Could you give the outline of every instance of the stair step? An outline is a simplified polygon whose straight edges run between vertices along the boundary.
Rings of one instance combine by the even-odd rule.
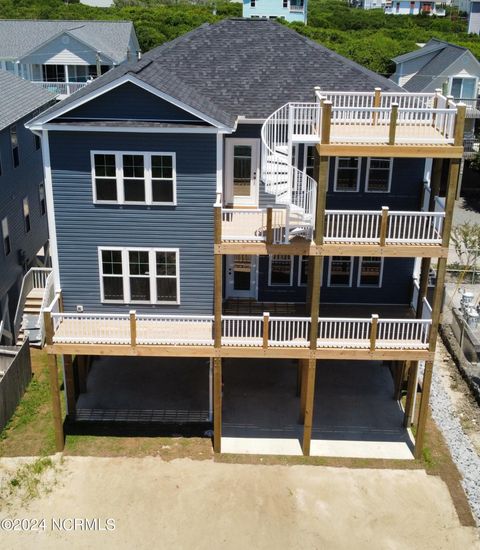
[[[45,289],[34,288],[36,289],[32,289],[27,296],[27,300],[29,298],[36,298],[43,299],[44,293],[45,293]]]

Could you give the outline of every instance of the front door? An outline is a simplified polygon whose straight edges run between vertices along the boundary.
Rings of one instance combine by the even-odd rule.
[[[247,255],[230,255],[226,257],[226,269],[227,273],[226,282],[226,297],[239,298],[256,298],[257,288],[257,264],[255,256]]]
[[[231,138],[226,140],[226,203],[235,206],[258,206],[258,201],[259,154],[259,140],[247,138]]]

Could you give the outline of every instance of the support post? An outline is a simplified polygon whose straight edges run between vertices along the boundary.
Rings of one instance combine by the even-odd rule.
[[[136,311],[132,309],[129,313],[130,325],[130,343],[132,347],[136,347],[137,334],[136,321]]]
[[[220,357],[214,357],[214,408],[213,412],[214,416],[214,453],[221,453],[222,422],[222,361]]]
[[[269,337],[269,318],[270,316],[269,312],[264,312],[263,315],[263,349],[268,349]]]
[[[380,238],[380,246],[384,246],[386,245],[386,241],[388,228],[388,220],[389,208],[385,206],[382,207],[381,216],[381,222],[379,240]]]
[[[448,248],[453,219],[453,213],[457,191],[459,177],[460,159],[450,159],[447,188],[447,194],[445,204],[445,217],[443,227],[442,246]]]
[[[44,311],[44,317],[45,337],[46,345],[48,346],[52,345],[54,332],[52,316],[50,311]]]
[[[436,346],[436,342],[438,334],[443,298],[444,287],[446,268],[447,258],[438,258],[436,282],[432,306],[432,321],[429,342],[429,351],[434,353]]]
[[[421,268],[419,284],[419,289],[417,302],[416,307],[416,318],[421,320],[423,309],[423,300],[427,297],[429,276],[431,260],[428,256],[422,259],[421,264]]]
[[[268,245],[272,245],[273,243],[273,208],[271,207],[267,207],[267,221],[266,240],[266,244]]]
[[[217,350],[221,347],[222,325],[222,301],[223,297],[222,282],[222,271],[223,267],[221,254],[215,253],[214,256],[214,346]],[[220,206],[214,206],[214,243],[218,246],[221,242],[221,234],[222,214]]]
[[[50,388],[52,401],[52,410],[54,423],[55,439],[56,452],[61,452],[64,448],[64,435],[62,419],[61,406],[59,387],[56,355],[48,355],[49,375]]]
[[[408,429],[411,425],[413,420],[413,407],[415,402],[414,395],[418,389],[416,388],[417,382],[418,361],[412,361],[408,370],[408,381],[403,426]]]
[[[372,314],[371,322],[370,341],[370,352],[374,352],[376,347],[376,343],[378,326],[378,321],[379,317],[378,314]]]
[[[307,377],[306,386],[304,421],[304,428],[302,449],[305,456],[310,456],[311,439],[313,423],[313,410],[315,389],[316,361],[315,357],[308,359],[306,377]]]
[[[466,105],[461,103],[457,104],[457,112],[455,120],[454,137],[454,146],[463,146],[464,138],[464,129],[466,114]]]
[[[331,128],[332,106],[332,102],[327,100],[328,101],[323,101],[322,108],[322,120],[321,143],[323,144],[330,144]]]
[[[389,133],[389,145],[395,145],[396,133],[398,114],[398,109],[399,105],[396,103],[392,103],[390,120]]]
[[[64,375],[64,380],[66,397],[67,409],[67,414],[69,419],[73,419],[76,414],[75,381],[74,376],[72,355],[63,355]]]
[[[315,221],[315,241],[317,245],[322,246],[324,239],[325,221],[326,198],[328,187],[329,163],[329,157],[321,156],[316,155],[316,164],[318,165],[317,194],[316,198]]]
[[[425,429],[428,413],[430,392],[431,386],[433,364],[430,360],[425,363],[420,404],[418,421],[415,440],[414,454],[416,459],[420,459],[422,457],[425,435]]]

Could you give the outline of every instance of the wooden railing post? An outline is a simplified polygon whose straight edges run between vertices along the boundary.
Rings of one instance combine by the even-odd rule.
[[[321,143],[324,144],[330,144],[331,127],[332,107],[332,101],[324,101],[322,108],[322,120]]]
[[[268,312],[264,312],[263,315],[263,348],[266,349],[268,348],[269,336],[269,319],[270,315]]]
[[[381,218],[380,235],[379,234],[380,242],[380,246],[385,246],[386,242],[388,227],[388,220],[389,208],[384,206],[382,208]]]
[[[221,244],[222,238],[222,207],[214,205],[214,244]]]
[[[461,103],[457,105],[457,111],[455,120],[454,137],[454,146],[463,146],[464,136],[464,129],[466,113],[466,105]]]
[[[267,221],[266,240],[266,244],[268,245],[272,245],[273,243],[273,208],[271,207],[267,207]],[[286,230],[288,231],[288,227]]]
[[[377,86],[374,90],[374,100],[373,105],[374,109],[379,108],[381,103],[381,88]],[[374,126],[377,122],[377,112],[375,111],[374,110],[372,119]]]
[[[54,332],[53,321],[51,314],[51,312],[47,310],[48,311],[44,311],[44,318],[45,336],[45,340],[47,345],[52,345]]]
[[[390,122],[389,131],[389,145],[394,145],[395,143],[396,133],[398,114],[398,110],[399,106],[398,103],[392,103],[391,110]]]
[[[435,95],[433,99],[433,108],[434,110],[438,108],[439,96],[441,95],[442,91],[441,89],[435,89]],[[432,126],[435,126],[436,120],[436,114],[437,113],[433,112],[432,119]]]
[[[376,343],[378,327],[378,321],[379,317],[378,314],[372,314],[371,322],[370,341],[370,352],[374,352],[376,347]]]
[[[130,319],[130,342],[132,347],[136,346],[137,335],[136,318],[136,311],[132,309],[129,313]]]

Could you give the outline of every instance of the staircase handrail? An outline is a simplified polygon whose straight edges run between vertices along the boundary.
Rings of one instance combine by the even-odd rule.
[[[30,268],[23,278],[15,315],[14,320],[14,335],[16,340],[18,337],[23,317],[23,312],[27,296],[33,288],[44,288],[49,275],[53,270],[50,268]]]
[[[295,206],[311,218],[310,225],[313,229],[315,214],[315,209],[317,182],[292,164],[292,136],[296,133],[304,135],[304,132],[295,132],[296,126],[305,129],[311,126],[319,136],[321,119],[320,106],[315,103],[287,103],[272,113],[263,124],[261,132],[262,146],[262,166],[261,175],[267,191],[275,194],[275,189],[286,175],[287,181],[288,204]],[[307,113],[307,118],[295,117],[295,113],[304,108]],[[286,147],[286,154],[278,152],[278,147]],[[288,227],[286,233],[286,240],[288,240]],[[314,137],[313,133],[307,135]]]
[[[44,327],[44,317],[43,313],[45,309],[53,300],[55,296],[54,279],[53,270],[48,276],[46,281],[45,290],[36,325],[39,329],[40,342],[43,348],[45,332]]]

